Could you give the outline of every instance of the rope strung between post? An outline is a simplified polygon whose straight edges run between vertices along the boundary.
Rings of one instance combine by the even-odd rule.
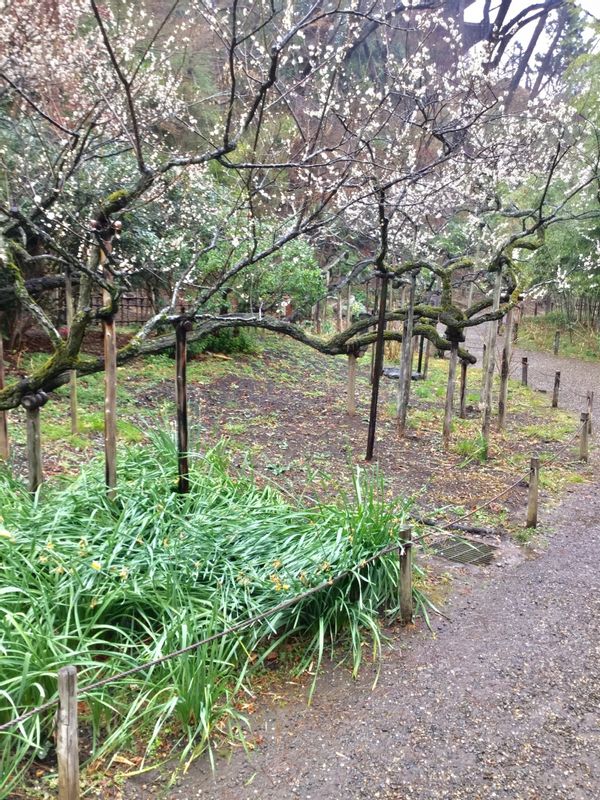
[[[529,469],[510,485],[493,497],[489,499],[471,511],[461,516],[441,525],[439,528],[445,530],[450,526],[470,517],[487,507],[492,503],[503,497],[519,485],[524,480],[529,476]],[[572,436],[567,440],[551,458],[544,462],[547,465],[553,463],[558,457],[572,442],[582,432],[584,427],[589,423],[586,421],[576,429]]]

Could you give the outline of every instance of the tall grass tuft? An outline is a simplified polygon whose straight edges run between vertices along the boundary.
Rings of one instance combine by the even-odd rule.
[[[74,482],[46,487],[42,497],[33,497],[5,471],[0,479],[0,724],[57,695],[56,672],[70,663],[78,668],[80,687],[185,646],[277,605],[282,601],[347,570],[349,574],[340,581],[257,624],[134,676],[86,694],[80,706],[94,759],[143,741],[146,757],[167,741],[186,761],[204,750],[215,727],[242,726],[234,700],[259,654],[293,636],[300,642],[301,667],[318,667],[325,651],[343,637],[348,641],[354,670],[358,670],[365,637],[380,648],[379,610],[394,610],[397,601],[398,553],[393,553],[366,565],[367,558],[397,539],[407,510],[405,501],[386,501],[380,480],[357,475],[352,501],[302,508],[283,498],[274,488],[259,488],[251,476],[233,476],[220,447],[193,461],[190,495],[175,494],[176,453],[168,437],[156,435],[151,446],[134,446],[122,457],[117,501],[106,501],[101,464],[86,467]],[[19,782],[33,760],[52,755],[53,712],[47,712],[0,736],[0,798]]]

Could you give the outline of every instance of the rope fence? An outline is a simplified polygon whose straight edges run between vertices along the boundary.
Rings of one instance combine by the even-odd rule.
[[[407,539],[399,543],[387,546],[368,558],[362,560],[352,568],[347,569],[337,575],[254,616],[238,622],[220,631],[189,645],[111,676],[97,680],[77,690],[76,697],[80,698],[91,692],[122,680],[140,672],[147,671],[172,659],[192,652],[205,645],[231,634],[236,633],[291,607],[317,593],[336,584],[341,580],[385,556],[394,552],[399,552],[401,557],[405,557],[414,543],[422,540],[424,536],[413,538],[409,530],[403,528],[399,533],[409,533]],[[0,734],[21,724],[36,715],[55,708],[59,703],[59,698],[55,697],[51,700],[33,708],[13,719],[0,725]]]
[[[508,486],[492,497],[488,499],[472,510],[446,523],[436,526],[439,530],[444,530],[473,516],[496,501],[504,497],[517,487],[522,485],[525,480],[530,476],[530,469],[523,473]],[[589,417],[588,413],[584,413],[585,418],[570,438],[548,459],[544,460],[544,465],[547,466],[555,462],[565,449],[573,446],[573,442],[578,436],[580,439],[585,436],[587,441],[587,433],[589,429]],[[587,460],[587,446],[586,449],[586,456],[585,460]],[[534,458],[539,458],[539,456],[534,456]]]

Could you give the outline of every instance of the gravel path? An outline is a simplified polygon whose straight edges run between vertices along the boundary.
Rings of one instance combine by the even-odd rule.
[[[345,669],[329,670],[321,681],[311,707],[307,707],[303,690],[291,686],[284,705],[276,700],[255,722],[254,729],[263,739],[250,756],[237,748],[229,761],[219,757],[214,777],[206,760],[196,762],[180,785],[168,794],[168,798],[214,798],[220,800],[326,800],[376,798],[400,800],[488,800],[499,797],[514,800],[597,800],[600,796],[600,608],[600,509],[599,476],[593,482],[576,487],[558,508],[542,516],[544,531],[553,531],[548,550],[526,561],[483,568],[456,568],[452,600],[447,610],[451,620],[437,620],[435,638],[425,630],[395,631],[376,688],[367,669],[355,683]],[[531,353],[530,362],[540,375],[533,383],[540,388],[551,388],[555,368],[563,373],[563,404],[580,411],[583,406],[579,395],[594,387],[600,397],[600,366]],[[128,798],[159,797],[146,777],[146,785],[129,784]],[[548,384],[542,383],[541,372],[549,374]]]

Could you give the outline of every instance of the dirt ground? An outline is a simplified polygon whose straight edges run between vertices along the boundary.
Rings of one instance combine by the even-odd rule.
[[[541,511],[541,536],[528,558],[501,561],[484,568],[443,564],[452,577],[451,600],[444,610],[448,617],[435,619],[433,634],[422,626],[390,631],[391,640],[374,687],[375,674],[366,668],[354,682],[344,667],[331,665],[320,679],[312,704],[306,704],[306,687],[301,682],[284,687],[253,719],[255,749],[226,748],[218,753],[214,773],[207,758],[196,761],[175,787],[163,793],[159,775],[141,775],[126,786],[127,800],[209,798],[217,800],[324,800],[381,798],[385,800],[488,800],[495,797],[528,800],[597,800],[600,786],[600,580],[597,569],[600,545],[600,471],[595,467],[589,483],[572,488],[557,508]],[[531,353],[528,358],[536,371],[535,386],[550,389],[555,368],[561,368],[564,392],[562,402],[579,411],[587,389],[600,390],[600,367]]]
[[[283,491],[306,500],[351,494],[356,465],[366,468],[364,460],[370,395],[370,356],[359,359],[357,382],[357,414],[351,418],[346,414],[346,358],[330,358],[279,337],[261,339],[259,356],[236,356],[231,359],[206,354],[191,358],[188,367],[188,391],[192,449],[202,450],[224,440],[234,466],[254,468],[259,480],[274,482]],[[561,435],[545,437],[544,426],[560,420],[560,412],[548,412],[549,397],[541,397],[536,409],[527,396],[511,396],[506,433],[492,432],[491,457],[486,463],[459,450],[475,441],[479,430],[479,414],[471,398],[467,420],[456,419],[451,449],[447,453],[440,447],[446,362],[431,358],[429,371],[438,373],[433,381],[414,382],[406,435],[399,441],[395,424],[396,381],[382,380],[374,469],[383,472],[390,495],[414,496],[416,505],[426,511],[446,509],[450,516],[473,510],[481,498],[490,497],[512,482],[516,474],[526,475],[529,455],[540,448],[550,457],[561,449],[569,424]],[[42,412],[42,448],[45,475],[77,474],[82,463],[102,453],[102,375],[80,378],[81,435],[70,436],[66,387],[59,390]],[[151,361],[137,361],[118,371],[119,442],[143,440],[149,429],[172,425],[174,414],[174,362],[165,355]],[[528,487],[525,482],[472,520],[479,525],[522,523]],[[13,469],[26,473],[23,410],[10,413]],[[86,343],[88,353],[97,350],[101,343],[97,335]],[[469,393],[480,384],[476,371],[470,373]],[[566,477],[548,472],[555,490]],[[568,452],[557,463],[568,462],[572,453]]]

